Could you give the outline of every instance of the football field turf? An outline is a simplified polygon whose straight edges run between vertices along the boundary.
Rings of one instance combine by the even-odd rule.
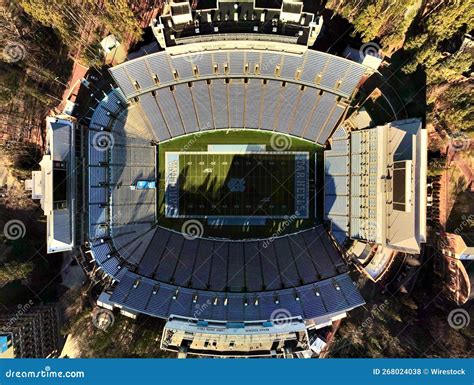
[[[183,153],[167,153],[167,208],[168,216],[183,217],[260,217],[275,218],[293,215],[308,203],[308,152],[261,152],[237,153],[181,152]]]

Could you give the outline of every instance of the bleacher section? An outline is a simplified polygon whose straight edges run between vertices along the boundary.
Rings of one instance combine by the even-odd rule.
[[[248,84],[242,79],[232,79],[228,84],[222,79],[215,79],[211,81],[197,81],[174,86],[173,90],[165,88],[138,96],[138,104],[132,106],[122,125],[131,130],[135,136],[141,132],[147,137],[156,141],[161,141],[202,130],[237,128],[262,129],[294,135],[309,140],[324,144],[347,107],[336,95],[307,87],[302,88],[295,84],[273,80],[249,79]]]
[[[233,51],[204,52],[187,56],[172,56],[167,52],[160,52],[135,59],[110,69],[112,75],[127,98],[137,101],[141,114],[136,118],[130,115],[127,121],[132,126],[150,127],[154,140],[160,141],[205,129],[245,128],[271,130],[293,135],[324,144],[345,111],[347,103],[366,70],[364,66],[348,60],[321,52],[308,50],[300,56],[283,52],[269,52],[254,50],[237,50]],[[105,118],[98,123],[104,126],[108,122]]]
[[[265,51],[240,49],[232,51],[201,52],[198,54],[174,56],[165,51],[152,54],[129,61],[110,69],[111,74],[128,99],[164,87],[199,79],[209,79],[223,77],[273,78],[291,82],[295,82],[328,91],[345,98],[349,98],[367,69],[365,66],[341,57],[314,50],[306,50],[301,56],[284,52],[269,52]]]
[[[162,283],[152,279],[142,277],[127,270],[110,298],[113,303],[134,311],[165,319],[172,315],[209,320],[233,322],[268,320],[277,312],[284,308],[287,316],[301,316],[305,319],[312,319],[316,322],[327,322],[327,318],[343,313],[363,304],[364,301],[348,274],[342,274],[334,278],[320,281],[316,283],[278,291],[247,293],[231,293],[195,290],[170,284]]]
[[[350,159],[349,138],[345,128],[341,126],[334,133],[332,137],[331,150],[326,150],[324,153],[325,170],[324,211],[325,218],[331,220],[332,224],[331,232],[336,240],[342,245],[345,240],[348,236],[349,226],[349,207]]]
[[[137,272],[141,276],[148,277],[164,283],[172,283],[178,286],[204,290],[236,292],[252,292],[283,289],[312,283],[336,276],[347,271],[347,267],[322,226],[298,233],[269,240],[249,241],[230,241],[199,238],[195,239],[187,239],[180,234],[160,227],[152,228],[147,224],[112,225],[113,239],[104,243],[96,242],[92,247],[93,255],[97,253],[96,260],[100,262],[115,259],[115,263],[108,262],[108,266],[113,265],[108,273],[116,271],[119,264]]]
[[[155,157],[156,149],[147,138],[148,128],[136,120],[141,116],[136,105],[128,108],[121,92],[117,89],[113,91],[99,103],[92,116],[90,124],[89,137],[89,239],[93,240],[112,235],[112,225],[121,237],[117,237],[117,243],[125,239],[124,233],[133,235],[137,228],[141,231],[145,227],[155,223],[156,195],[150,190],[131,190],[130,186],[134,184],[138,179],[155,179]],[[102,138],[106,141],[104,147],[99,146]],[[126,119],[130,115],[134,118]],[[120,244],[125,247],[124,241]]]

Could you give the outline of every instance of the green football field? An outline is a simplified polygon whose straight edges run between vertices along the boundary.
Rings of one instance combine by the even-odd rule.
[[[298,197],[296,189],[298,185],[307,187],[308,179],[308,153],[277,152],[227,153],[189,152],[174,154],[177,180],[174,204],[180,217],[201,217],[205,216],[226,217],[282,217],[295,214],[299,199],[305,205],[308,198],[306,189],[303,199],[302,194]]]
[[[241,216],[234,219],[231,212],[226,213],[211,218],[212,213],[208,214],[212,205],[202,208],[207,214],[193,216],[203,224],[205,236],[213,237],[235,239],[263,237],[269,237],[276,233],[283,235],[313,227],[315,223],[321,223],[323,214],[323,194],[316,193],[323,190],[324,178],[318,176],[324,174],[322,151],[323,147],[311,142],[292,137],[291,144],[286,151],[274,152],[279,156],[285,153],[290,156],[294,153],[302,152],[309,154],[308,167],[309,180],[306,184],[309,188],[301,199],[294,199],[302,205],[302,214],[298,220],[294,220],[283,217],[268,217],[262,222],[258,219],[250,219],[251,223],[247,223],[248,216]],[[176,164],[179,164],[179,155],[198,152],[203,153],[208,153],[209,145],[224,145],[265,146],[266,151],[271,151],[274,133],[246,129],[242,130],[216,130],[183,136],[159,144],[157,148],[158,185],[157,216],[159,225],[180,232],[185,224],[192,216],[182,215],[179,205],[180,201],[179,197],[181,192],[177,183],[175,189],[170,189],[169,181],[168,158],[169,153],[176,153]],[[180,172],[176,166],[176,178],[178,182]],[[202,217],[207,216],[210,222]],[[290,204],[295,204],[293,199]],[[240,185],[234,182],[236,186]]]

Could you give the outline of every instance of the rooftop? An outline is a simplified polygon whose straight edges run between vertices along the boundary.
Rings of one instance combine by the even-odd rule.
[[[226,39],[235,34],[240,39],[254,39],[260,37],[265,40],[273,39],[297,44],[312,45],[320,31],[323,19],[315,19],[313,14],[303,12],[303,3],[289,0],[277,1],[261,1],[245,0],[240,2],[228,1],[214,1],[200,2],[196,9],[192,9],[191,5],[188,1],[173,2],[166,8],[162,16],[151,25],[162,48],[168,47],[189,42],[196,42],[208,40],[222,40],[224,35]]]
[[[40,163],[41,170],[32,172],[32,181],[27,183],[31,188],[33,199],[39,199],[47,221],[47,252],[51,253],[71,250],[74,246],[74,222],[75,210],[74,206],[76,165],[74,161],[75,146],[74,141],[74,132],[76,125],[74,118],[65,116],[48,117],[46,121],[47,125],[47,151]]]

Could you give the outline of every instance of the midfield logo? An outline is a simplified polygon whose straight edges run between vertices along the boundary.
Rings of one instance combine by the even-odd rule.
[[[246,188],[246,184],[244,179],[238,178],[231,178],[227,184],[228,187],[231,192],[244,192]]]

